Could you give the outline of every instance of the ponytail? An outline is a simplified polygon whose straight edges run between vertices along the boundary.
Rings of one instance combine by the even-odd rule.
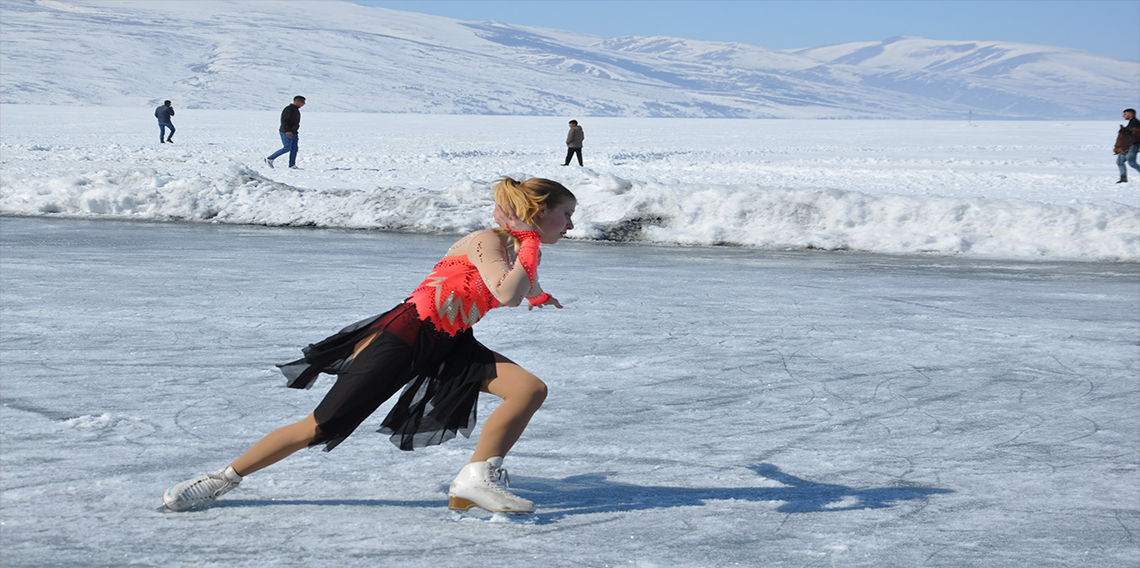
[[[538,178],[530,178],[522,182],[517,181],[509,177],[503,177],[498,180],[494,187],[495,203],[505,208],[509,206],[522,221],[528,224],[533,224],[543,207],[550,208],[555,207],[567,201],[576,199],[574,195],[560,183],[548,179]]]
[[[567,201],[577,200],[572,192],[559,183],[548,179],[538,178],[530,178],[521,182],[505,176],[497,181],[494,187],[494,195],[495,203],[504,208],[509,207],[522,222],[533,225],[538,215],[545,208],[553,208]],[[501,234],[510,234],[510,229],[500,226],[493,230]],[[517,238],[512,235],[512,245],[517,251],[520,245]]]

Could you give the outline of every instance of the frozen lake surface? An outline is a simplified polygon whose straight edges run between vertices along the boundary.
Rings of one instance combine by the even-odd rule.
[[[1140,548],[1140,266],[1134,263],[1013,262],[972,258],[666,247],[569,241],[544,248],[541,282],[567,306],[562,310],[495,309],[476,329],[477,337],[547,380],[552,394],[506,462],[516,492],[537,503],[538,514],[520,520],[447,512],[446,485],[474,449],[474,440],[459,439],[422,451],[402,453],[375,431],[387,405],[334,452],[304,451],[249,478],[211,509],[181,514],[155,511],[167,485],[227,464],[267,431],[308,414],[333,382],[326,376],[311,391],[288,390],[273,364],[295,359],[300,347],[397,303],[424,278],[453,237],[326,229],[13,217],[0,217],[0,357],[2,361],[0,504],[2,566],[617,566],[1134,567]],[[487,416],[495,401],[484,396],[479,417]]]

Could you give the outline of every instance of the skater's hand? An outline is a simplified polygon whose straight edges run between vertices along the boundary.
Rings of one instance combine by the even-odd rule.
[[[537,305],[528,305],[528,311],[538,308],[540,309],[545,306],[551,305],[558,309],[562,309],[563,307],[557,299],[552,296],[550,296],[548,300],[545,302],[536,306]]]
[[[529,231],[533,231],[538,232],[537,228],[522,221],[515,213],[509,205],[504,208],[496,204],[494,212],[494,219],[499,225],[516,232]]]

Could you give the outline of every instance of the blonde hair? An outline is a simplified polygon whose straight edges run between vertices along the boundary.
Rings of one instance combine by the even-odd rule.
[[[538,178],[530,178],[524,181],[520,182],[508,177],[498,179],[494,187],[494,196],[496,204],[505,209],[508,205],[523,222],[533,225],[537,215],[545,208],[552,208],[577,198],[572,193],[560,183],[548,179]]]

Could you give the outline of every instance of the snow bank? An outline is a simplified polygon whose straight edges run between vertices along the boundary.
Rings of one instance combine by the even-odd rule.
[[[106,170],[60,178],[32,179],[18,189],[5,187],[0,199],[0,211],[6,214],[128,218],[154,220],[204,221],[281,226],[306,226],[426,232],[459,232],[479,227],[491,202],[485,188],[459,187],[441,193],[424,189],[382,188],[367,191],[302,189],[268,179],[245,166],[234,165],[222,176],[213,178],[200,174],[179,178],[148,168],[115,173]]]
[[[830,189],[790,189],[744,185],[713,185],[635,181],[584,170],[566,183],[579,198],[577,228],[569,234],[572,238],[691,245],[734,245],[780,250],[854,250],[896,254],[964,254],[1007,259],[1059,259],[1140,262],[1140,215],[1135,207],[1109,202],[1063,205],[1013,200],[905,195],[876,195]],[[488,226],[492,204],[488,185],[466,180],[442,189],[379,187],[367,189],[304,189],[269,179],[244,165],[234,165],[217,178],[200,173],[179,178],[147,168],[115,172],[105,170],[64,177],[27,178],[16,184],[6,184],[0,194],[0,211],[6,214],[125,218],[448,233],[460,233]]]
[[[1112,202],[1059,205],[1014,200],[964,199],[944,197],[897,195],[871,195],[853,191],[768,188],[753,186],[669,186],[634,183],[611,177],[573,188],[590,206],[583,232],[592,238],[637,240],[694,245],[740,245],[769,249],[859,250],[893,254],[930,253],[949,254],[966,253],[999,258],[1140,261],[1140,210]]]

